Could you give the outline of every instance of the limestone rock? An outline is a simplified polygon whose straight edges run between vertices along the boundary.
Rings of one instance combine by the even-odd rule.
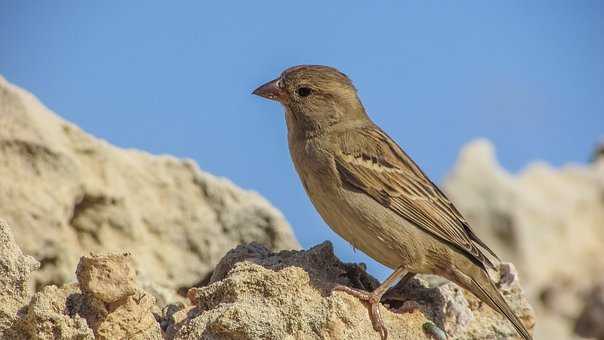
[[[131,254],[126,253],[119,255],[97,255],[85,256],[81,258],[76,271],[78,281],[82,290],[88,292],[98,299],[106,303],[111,303],[134,294],[137,290],[135,269]]]
[[[23,315],[23,308],[28,304],[32,294],[30,284],[31,273],[39,267],[39,263],[33,257],[24,255],[16,244],[11,231],[5,223],[0,221],[0,339],[19,339],[17,326],[19,320]]]
[[[136,283],[136,275],[132,255],[128,253],[114,254],[85,256],[81,258],[76,272],[80,289],[86,296],[87,304],[94,307],[95,313],[87,317],[88,324],[93,330],[97,339],[109,340],[114,339],[161,339],[161,332],[153,314],[153,310],[155,306],[155,298],[139,288]]]
[[[194,339],[379,339],[379,334],[373,329],[366,306],[357,299],[341,292],[332,292],[333,286],[338,283],[366,290],[374,289],[377,283],[359,266],[342,263],[335,257],[330,243],[326,242],[305,251],[285,251],[274,253],[257,244],[240,246],[228,253],[218,266],[208,286],[190,289],[188,296],[195,307],[184,307],[172,314],[166,332],[168,338],[177,340]],[[408,287],[396,287],[387,293],[388,297],[384,301],[390,308],[382,307],[383,317],[392,339],[429,339],[447,330],[452,337],[458,339],[516,339],[517,335],[507,320],[479,303],[473,296],[451,283],[440,286],[430,286],[426,280],[420,278],[409,281]],[[504,294],[513,308],[525,321],[530,330],[534,324],[534,316],[516,281]],[[419,307],[403,311],[399,308],[407,302],[412,302]]]
[[[604,159],[596,159],[589,165],[567,165],[557,170],[543,163],[534,163],[518,174],[513,175],[504,170],[495,159],[493,146],[485,140],[475,142],[464,148],[455,167],[446,181],[445,189],[481,238],[504,260],[513,262],[518,268],[530,300],[539,316],[535,337],[546,339],[573,339],[574,321],[582,310],[584,296],[601,278],[604,266]]]
[[[580,336],[588,338],[596,338],[600,340],[604,339],[604,283],[601,283],[593,288],[591,292],[587,296],[585,300],[585,306],[580,314],[575,326],[575,332]]]
[[[128,339],[150,340],[155,339],[159,340],[163,339],[159,325],[152,311],[155,304],[155,299],[150,295],[141,290],[135,295],[127,296],[106,306],[107,315],[95,323],[90,323],[95,332],[97,340]]]
[[[13,298],[14,304],[2,304],[0,339],[66,340],[165,339],[378,339],[378,333],[373,330],[366,305],[348,294],[332,291],[335,284],[345,284],[355,288],[373,290],[379,283],[366,273],[363,265],[341,263],[335,256],[331,244],[326,242],[305,251],[284,251],[276,253],[257,243],[240,246],[228,252],[218,265],[205,286],[189,289],[189,303],[168,304],[161,309],[153,296],[135,285],[133,257],[129,254],[92,255],[81,258],[78,268],[78,283],[44,287],[30,299],[26,290],[29,272],[35,268],[36,261],[22,255],[12,239],[8,228],[1,227],[3,265],[0,269],[1,278],[19,278],[1,281],[9,294],[1,298]],[[516,333],[505,319],[479,302],[469,293],[449,282],[425,275],[396,286],[387,293],[381,309],[392,339],[476,339],[517,339]],[[530,330],[534,324],[534,316],[518,284],[517,276],[512,267],[505,267],[503,278],[513,278],[504,283],[503,295]]]
[[[228,250],[240,243],[257,241],[272,249],[287,249],[299,247],[288,224],[280,213],[258,194],[240,189],[226,179],[213,176],[200,170],[193,161],[166,156],[155,156],[141,151],[120,149],[90,135],[51,112],[29,93],[10,84],[0,76],[0,217],[12,226],[17,242],[25,253],[33,255],[42,265],[35,275],[36,287],[51,283],[59,285],[75,280],[73,269],[80,257],[91,252],[132,252],[136,257],[140,279],[168,288],[191,287],[199,280],[210,275],[214,266]]]
[[[85,303],[84,298],[76,284],[67,284],[60,288],[52,285],[44,287],[41,291],[37,292],[33,298],[27,310],[27,316],[23,327],[28,338],[34,340],[95,340],[92,329],[88,327],[87,321],[81,314],[87,315],[87,313],[77,313]]]
[[[79,283],[67,284],[61,287],[47,286],[35,295],[28,308],[24,328],[31,339],[51,339],[55,340],[74,339],[95,339],[100,340],[123,339],[163,339],[159,325],[152,310],[156,307],[154,297],[134,285],[135,279],[132,274],[134,269],[130,254],[83,257],[78,268]]]

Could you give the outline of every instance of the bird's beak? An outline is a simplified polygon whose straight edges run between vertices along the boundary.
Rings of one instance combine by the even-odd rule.
[[[256,95],[272,100],[279,101],[283,101],[285,93],[279,86],[280,77],[262,85],[253,91],[252,94]]]

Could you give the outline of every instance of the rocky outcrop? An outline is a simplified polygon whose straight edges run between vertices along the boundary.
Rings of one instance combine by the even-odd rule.
[[[78,283],[67,284],[61,287],[47,286],[35,294],[27,310],[26,317],[20,321],[25,334],[31,339],[95,339],[100,340],[123,339],[163,339],[162,333],[154,314],[157,310],[154,297],[135,285],[133,261],[130,254],[113,255],[82,257],[78,266]]]
[[[19,328],[23,331],[20,335],[24,338],[34,340],[55,340],[59,339],[74,340],[90,340],[94,339],[94,334],[92,330],[88,325],[86,320],[82,315],[75,313],[73,306],[80,307],[83,295],[76,284],[68,284],[60,288],[54,285],[46,286],[40,291],[36,293],[27,309],[26,317],[18,322]]]
[[[229,252],[220,262],[206,286],[190,289],[188,293],[189,303],[170,304],[164,308],[159,307],[154,297],[136,284],[133,257],[130,253],[85,256],[81,258],[77,268],[78,282],[61,286],[47,285],[30,299],[26,291],[15,291],[27,285],[28,274],[36,267],[35,260],[22,256],[13,239],[8,238],[8,245],[0,255],[15,260],[13,266],[0,266],[0,276],[16,278],[8,284],[8,297],[19,297],[0,314],[0,339],[68,340],[117,339],[251,339],[379,339],[379,334],[373,330],[366,305],[345,293],[331,291],[336,283],[363,289],[374,289],[379,283],[364,271],[363,266],[342,263],[334,256],[331,244],[326,242],[305,251],[284,251],[276,253],[257,243],[240,246]],[[447,333],[450,339],[518,339],[514,330],[505,319],[479,302],[471,295],[453,284],[430,277],[424,277],[393,287],[383,300],[382,313],[392,339],[444,339]],[[506,268],[501,292],[530,330],[534,324],[534,316],[522,293],[515,275]],[[0,231],[10,236],[10,231],[4,227]]]
[[[330,243],[326,242],[305,251],[283,251],[275,254],[262,246],[255,244],[240,246],[227,254],[217,267],[208,286],[190,289],[188,296],[194,306],[185,307],[171,315],[167,333],[169,338],[182,340],[197,339],[379,339],[379,334],[373,328],[366,305],[346,293],[331,291],[335,284],[343,284],[356,288],[372,291],[379,283],[367,274],[361,266],[342,263],[335,257]],[[391,339],[443,339],[445,332],[452,339],[486,339],[490,338],[509,339],[517,338],[516,332],[506,320],[476,300],[474,296],[449,282],[440,282],[432,277],[412,279],[404,286],[398,285],[387,292],[382,314]],[[506,283],[508,288],[502,291],[512,307],[530,329],[534,324],[534,316],[516,281]]]
[[[583,308],[584,296],[601,280],[604,267],[604,159],[594,156],[591,165],[567,165],[557,170],[543,163],[534,163],[515,176],[507,172],[496,161],[492,145],[485,141],[478,141],[464,148],[454,169],[446,182],[446,190],[480,236],[505,260],[515,263],[523,279],[523,284],[539,317],[536,330],[536,337],[546,339],[574,339],[575,322]],[[604,319],[598,322],[604,325]]]
[[[201,171],[193,161],[177,159],[169,156],[154,156],[141,151],[120,149],[87,134],[76,126],[58,117],[47,109],[30,94],[10,84],[0,77],[0,218],[12,225],[16,240],[25,253],[33,255],[42,266],[34,275],[37,288],[51,283],[60,285],[75,280],[74,269],[80,256],[93,252],[131,252],[135,255],[140,281],[153,283],[158,289],[190,287],[210,275],[215,265],[228,250],[241,243],[257,241],[272,249],[291,249],[299,246],[283,216],[258,194],[240,189],[227,180]]]
[[[0,220],[0,339],[23,339],[22,332],[17,321],[23,316],[24,312],[23,308],[28,304],[32,294],[30,284],[32,272],[39,268],[39,263],[33,257],[24,255],[16,244],[11,231],[5,223]]]

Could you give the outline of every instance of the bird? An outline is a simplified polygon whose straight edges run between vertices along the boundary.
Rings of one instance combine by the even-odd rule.
[[[493,259],[499,261],[497,256],[475,233],[457,208],[396,142],[371,120],[359,98],[357,91],[350,78],[334,67],[319,65],[298,65],[284,70],[279,77],[258,87],[251,93],[281,103],[284,108],[288,142],[291,158],[307,195],[322,218],[337,234],[378,262],[392,269],[392,274],[371,293],[337,284],[333,290],[346,292],[368,303],[370,317],[374,328],[384,340],[388,337],[388,331],[383,322],[379,308],[381,298],[388,288],[400,280],[406,281],[418,274],[435,274],[454,282],[472,293],[480,300],[507,318],[519,334],[526,340],[533,339],[529,332],[507,303],[488,274],[488,268],[494,268]]]

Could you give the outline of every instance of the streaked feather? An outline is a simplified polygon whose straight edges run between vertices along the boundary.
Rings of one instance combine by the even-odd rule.
[[[495,267],[479,247],[485,250],[498,259],[495,253],[490,249],[477,237],[463,217],[442,191],[430,180],[404,151],[388,136],[375,125],[351,130],[337,136],[342,152],[335,157],[336,165],[342,180],[370,196],[405,219],[464,255],[481,267]]]

